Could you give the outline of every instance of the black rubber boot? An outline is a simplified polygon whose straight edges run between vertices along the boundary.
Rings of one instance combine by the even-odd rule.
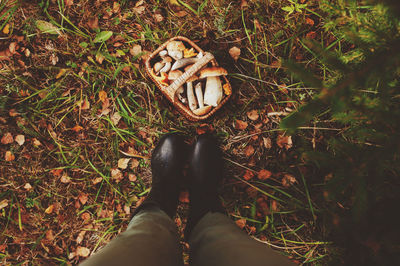
[[[160,139],[152,154],[151,162],[152,176],[152,187],[149,194],[143,203],[135,210],[134,214],[148,207],[158,207],[165,212],[172,218],[176,212],[181,184],[183,179],[182,172],[187,156],[187,148],[185,143],[183,137],[177,134],[167,134]]]
[[[223,173],[223,165],[222,154],[219,148],[216,138],[208,134],[204,134],[199,136],[194,146],[189,165],[189,192],[190,206],[188,221],[185,230],[185,237],[188,238],[193,228],[204,215],[209,212],[218,212],[225,213],[218,196],[218,188],[221,182]]]

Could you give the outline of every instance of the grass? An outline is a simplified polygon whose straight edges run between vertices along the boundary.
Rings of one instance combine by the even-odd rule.
[[[8,205],[0,210],[1,244],[6,245],[0,251],[1,260],[6,264],[30,262],[37,264],[58,263],[62,264],[77,263],[84,259],[73,253],[78,246],[84,246],[94,252],[126,228],[132,211],[149,191],[151,175],[149,168],[149,156],[157,141],[165,132],[176,131],[193,138],[200,129],[213,130],[220,137],[226,160],[227,177],[222,190],[222,198],[232,219],[245,219],[246,223],[243,230],[299,263],[322,264],[334,251],[330,242],[326,241],[318,204],[323,192],[319,187],[311,187],[317,177],[313,175],[312,170],[295,164],[302,146],[318,143],[318,138],[334,129],[330,121],[321,121],[313,127],[306,128],[298,135],[293,137],[295,145],[287,150],[276,145],[277,136],[282,133],[278,126],[281,119],[279,115],[267,116],[273,112],[285,115],[313,96],[313,90],[294,81],[281,65],[281,60],[290,58],[301,62],[325,80],[330,71],[321,63],[302,40],[311,30],[318,33],[316,41],[327,44],[330,49],[342,49],[341,40],[335,39],[329,43],[330,33],[322,30],[323,17],[319,12],[317,1],[308,1],[307,9],[289,14],[282,9],[289,1],[248,2],[248,7],[240,8],[238,3],[207,1],[202,2],[178,0],[179,6],[158,1],[144,2],[142,12],[130,1],[119,1],[120,9],[114,13],[112,1],[108,1],[95,8],[87,1],[74,0],[74,6],[65,6],[64,1],[53,2],[42,0],[15,8],[10,1],[0,7],[9,17],[0,19],[0,26],[8,24],[11,30],[0,39],[0,50],[7,48],[12,37],[25,36],[20,46],[30,50],[30,55],[12,56],[9,61],[1,61],[0,136],[10,131],[13,136],[24,134],[27,141],[21,146],[15,143],[0,146],[0,202],[6,199]],[[212,120],[192,124],[179,115],[166,101],[144,72],[141,56],[132,56],[129,48],[138,43],[144,52],[152,51],[167,39],[176,35],[183,35],[197,41],[204,50],[213,52],[221,65],[227,69],[234,88],[234,97]],[[138,165],[122,170],[122,177],[120,181],[112,177],[112,170],[117,168],[118,159],[125,158],[129,148],[135,151]],[[40,32],[35,25],[37,20],[47,21],[60,31],[61,35]],[[240,58],[236,63],[227,52],[233,45],[241,48]],[[267,169],[273,173],[271,178],[263,181],[256,178],[260,169]],[[110,31],[114,34],[108,40],[94,42],[99,32]],[[285,187],[281,182],[287,173],[294,176],[297,182]],[[249,126],[244,130],[234,129],[236,119],[248,122]],[[183,203],[177,215],[184,225],[187,206]],[[7,163],[3,158],[6,150],[11,150],[17,158]],[[250,120],[245,113],[256,109],[260,116],[257,121]],[[99,28],[91,28],[88,21],[98,17]],[[266,148],[263,144],[263,138],[272,139],[272,148]],[[106,92],[109,104],[101,102],[100,91]],[[254,154],[246,157],[245,149],[250,146],[254,147]],[[256,175],[250,180],[244,180],[246,170]],[[307,25],[305,20],[308,16],[315,20],[314,26]],[[86,232],[81,243],[76,238],[81,231]],[[163,15],[163,22],[157,22],[153,14]],[[117,123],[112,117],[117,112],[121,118]],[[95,55],[103,55],[104,61],[100,63]],[[84,194],[89,199],[84,203],[79,198]],[[182,11],[187,12],[182,18],[178,14]],[[46,213],[49,206],[53,206],[53,211]],[[81,103],[87,101],[91,105],[86,107]],[[32,188],[23,188],[28,183]],[[74,130],[77,125],[83,129]]]

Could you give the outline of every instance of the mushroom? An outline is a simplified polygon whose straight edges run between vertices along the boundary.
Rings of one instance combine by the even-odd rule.
[[[198,60],[198,58],[194,57],[190,58],[184,58],[176,60],[176,62],[172,65],[171,70],[173,70],[181,68],[186,66],[192,64],[196,63]]]
[[[168,72],[171,68],[171,66],[172,58],[168,56],[167,56],[165,57],[164,57],[162,62],[166,63],[165,64],[160,70],[161,74],[163,72]]]
[[[197,108],[197,104],[195,96],[193,90],[193,86],[192,82],[198,79],[199,78],[195,75],[191,76],[186,82],[187,88],[187,94],[189,107],[192,111],[196,109]]]
[[[195,86],[195,92],[196,96],[199,106],[199,108],[203,108],[204,106],[204,101],[203,97],[202,86],[201,82],[198,82]]]
[[[182,71],[178,70],[173,70],[175,71],[170,71],[168,77],[169,80],[175,80],[181,76],[183,74]],[[176,92],[179,100],[183,103],[185,103],[188,101],[182,95],[184,91],[184,90],[183,86],[182,86],[178,88]]]
[[[172,41],[168,43],[166,49],[167,47],[168,55],[170,56],[176,60],[183,58],[183,52],[185,49],[183,42],[179,41]]]
[[[165,50],[163,50],[159,52],[159,56],[162,58],[163,58],[169,53]]]
[[[209,112],[212,108],[212,106],[205,106],[201,108],[198,108],[198,109],[191,111],[196,115],[200,116],[204,115]]]
[[[209,105],[216,107],[220,102],[222,98],[223,95],[221,81],[219,77],[215,76],[211,76],[207,77],[204,95],[204,104]]]
[[[227,71],[224,68],[220,67],[208,67],[210,68],[205,68],[201,70],[200,71],[200,79],[205,78],[207,78],[206,83],[204,95],[204,104],[209,105],[216,107],[222,99],[223,94],[221,81],[219,77],[217,76],[226,75],[227,75]]]
[[[153,69],[154,67],[154,71],[157,75],[158,74],[160,70],[164,67],[165,63],[164,63],[160,61],[161,62],[157,62],[155,63]]]

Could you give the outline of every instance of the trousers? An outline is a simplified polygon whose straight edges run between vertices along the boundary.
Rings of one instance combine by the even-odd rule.
[[[126,230],[82,263],[83,266],[116,265],[161,266],[179,266],[183,265],[181,249],[178,232],[175,223],[168,215],[157,207],[143,210],[134,216]],[[207,213],[196,225],[190,235],[189,240],[190,250],[189,254],[191,266],[228,266],[250,265],[254,266],[269,265],[295,265],[284,256],[274,251],[266,245],[251,238],[237,227],[226,215],[219,213]]]

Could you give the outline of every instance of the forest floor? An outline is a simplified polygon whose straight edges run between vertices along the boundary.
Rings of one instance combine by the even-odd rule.
[[[226,173],[221,197],[230,216],[244,231],[285,255],[298,264],[306,263],[321,264],[336,250],[327,239],[319,209],[325,202],[322,188],[323,178],[314,174],[313,169],[299,163],[303,146],[318,148],[325,134],[338,134],[329,120],[305,127],[291,137],[279,128],[280,120],[313,96],[313,90],[294,80],[281,64],[283,60],[290,59],[303,64],[324,79],[326,74],[303,40],[318,41],[331,49],[341,49],[341,41],[323,29],[324,16],[319,8],[319,1],[190,1],[184,0],[156,1],[57,0],[17,1],[8,0],[0,3],[0,232],[0,261],[5,264],[30,263],[37,264],[76,264],[103,246],[125,229],[135,208],[143,201],[150,189],[151,174],[149,167],[151,152],[160,136],[168,132],[181,132],[191,143],[197,134],[212,132],[219,137],[224,154]],[[173,36],[184,36],[192,40],[204,50],[213,53],[221,66],[227,69],[233,92],[231,99],[211,118],[202,122],[190,122],[175,110],[145,73],[144,62],[149,53]],[[182,233],[185,224],[188,201],[187,193],[182,193],[176,223]],[[186,252],[189,246],[181,240]]]

